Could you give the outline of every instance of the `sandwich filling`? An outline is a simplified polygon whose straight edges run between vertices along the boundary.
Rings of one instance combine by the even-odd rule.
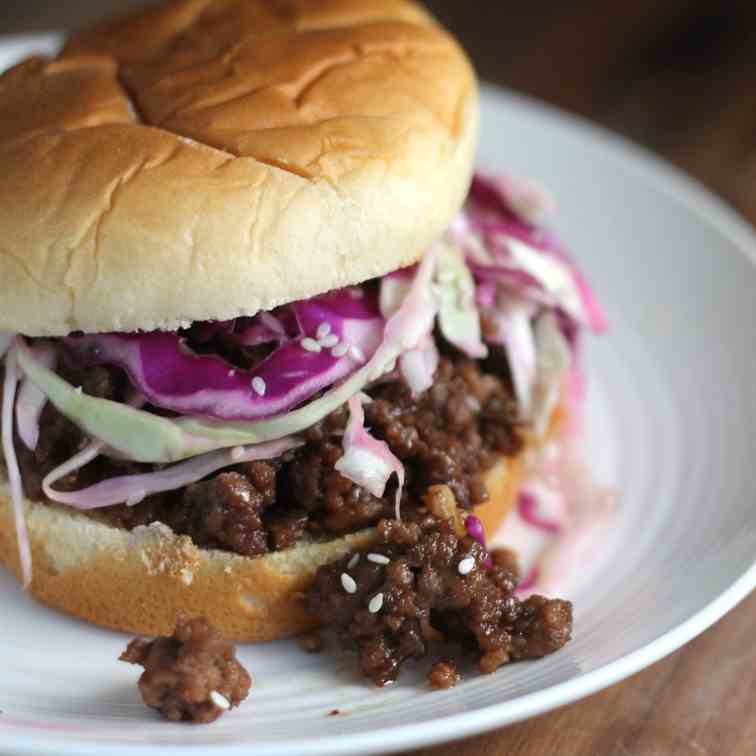
[[[580,331],[604,329],[604,316],[587,285],[559,242],[535,222],[549,207],[548,199],[533,187],[503,177],[476,177],[466,206],[445,235],[415,267],[248,318],[194,325],[185,331],[120,334],[75,334],[53,340],[8,334],[4,339],[3,451],[12,495],[24,582],[31,580],[31,563],[21,496],[82,510],[125,528],[160,521],[199,544],[250,556],[290,547],[299,541],[353,532],[390,518],[414,520],[422,508],[422,494],[431,485],[447,485],[467,512],[488,498],[482,475],[503,455],[517,455],[527,439],[544,440],[556,406],[576,380]]]

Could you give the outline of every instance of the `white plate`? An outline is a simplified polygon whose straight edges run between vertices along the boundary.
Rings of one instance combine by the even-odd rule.
[[[756,510],[752,505],[756,479],[756,404],[752,397],[756,368],[752,329],[756,319],[756,238],[751,229],[721,202],[648,154],[594,127],[521,98],[488,87],[484,97],[482,165],[536,178],[551,187],[562,208],[556,225],[570,243],[607,306],[612,332],[590,345],[591,386],[590,421],[594,464],[604,478],[613,478],[622,492],[622,510],[606,558],[591,563],[569,591],[576,605],[575,639],[565,650],[543,661],[514,665],[486,678],[470,674],[454,691],[430,693],[417,673],[403,674],[399,685],[376,691],[361,681],[348,661],[306,656],[288,642],[240,650],[255,679],[253,694],[244,706],[208,728],[158,722],[139,702],[135,682],[139,670],[116,661],[126,638],[53,614],[22,595],[7,575],[0,578],[3,642],[0,646],[0,751],[4,754],[185,754],[193,749],[204,754],[363,754],[403,750],[470,735],[532,716],[592,693],[656,661],[707,628],[746,595],[756,582]],[[0,47],[0,67],[24,47]]]

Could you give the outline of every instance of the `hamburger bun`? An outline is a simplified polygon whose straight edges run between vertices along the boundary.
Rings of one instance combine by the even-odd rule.
[[[446,227],[463,203],[471,178],[478,131],[478,94],[474,73],[462,49],[420,6],[406,0],[180,0],[127,17],[73,39],[57,60],[30,59],[0,77],[0,301],[0,330],[35,336],[59,336],[75,331],[93,332],[176,329],[195,321],[230,319],[368,280],[416,262]]]

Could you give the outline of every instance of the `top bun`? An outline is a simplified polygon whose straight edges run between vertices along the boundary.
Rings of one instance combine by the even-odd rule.
[[[72,40],[57,60],[29,59],[0,77],[0,329],[35,336],[88,332],[175,329],[195,321],[233,318],[363,281],[413,263],[439,237],[463,202],[472,172],[478,122],[477,84],[471,66],[457,43],[420,7],[405,0],[180,0],[124,18]]]

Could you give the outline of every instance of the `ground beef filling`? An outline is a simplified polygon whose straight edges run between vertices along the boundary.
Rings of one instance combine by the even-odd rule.
[[[454,687],[460,681],[461,677],[454,660],[443,660],[438,662],[433,666],[429,675],[429,683],[434,689],[443,690]]]
[[[331,537],[373,526],[394,513],[395,480],[390,483],[384,497],[377,498],[333,469],[342,452],[341,438],[348,416],[342,407],[306,432],[306,445],[275,460],[240,464],[178,491],[152,496],[134,506],[119,505],[100,510],[91,515],[128,529],[160,520],[201,547],[225,549],[248,557],[288,548],[304,538]],[[377,385],[368,392],[374,400],[365,406],[366,424],[377,438],[384,439],[406,468],[406,483],[402,504],[402,517],[412,522],[422,516],[422,495],[429,485],[448,485],[460,506],[470,510],[488,497],[482,474],[502,455],[514,455],[522,448],[509,378],[495,359],[483,365],[448,352],[441,360],[433,387],[416,399],[400,381]],[[17,446],[26,494],[32,499],[43,500],[42,477],[86,445],[80,430],[48,404],[42,414],[40,440],[37,450],[30,453],[17,438]],[[92,396],[125,401],[129,383],[119,370],[102,367],[81,370],[67,363],[61,354],[59,372],[67,380]],[[114,476],[151,471],[157,467],[101,458],[55,484],[60,490],[75,490]]]
[[[155,709],[166,719],[174,721],[191,721],[197,723],[208,723],[216,720],[227,710],[237,706],[247,697],[251,684],[250,675],[236,659],[234,645],[220,637],[204,618],[189,619],[179,615],[173,636],[157,638],[151,641],[136,639],[129,643],[120,660],[145,667],[137,684],[146,705]]]
[[[321,567],[307,596],[308,609],[319,619],[325,629],[336,632],[345,646],[357,651],[362,672],[379,686],[395,680],[404,661],[425,656],[434,645],[451,642],[476,655],[481,672],[491,673],[504,664],[519,660],[540,658],[561,648],[571,638],[572,610],[570,602],[533,596],[521,602],[515,594],[518,575],[512,571],[511,561],[495,559],[489,569],[484,566],[489,556],[475,540],[461,534],[454,520],[428,520],[422,524],[383,520],[379,525],[381,543],[356,559],[350,554],[337,563]],[[459,677],[455,664],[447,660],[437,664],[430,673],[430,684],[439,689],[453,686]]]

